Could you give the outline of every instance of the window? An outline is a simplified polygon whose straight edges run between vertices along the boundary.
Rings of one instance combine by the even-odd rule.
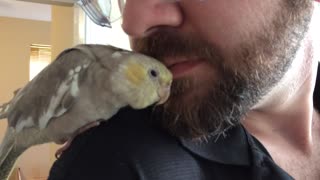
[[[30,71],[29,76],[29,80],[31,80],[41,71],[48,65],[51,63],[51,46],[47,45],[44,45],[34,44],[30,46],[30,63],[29,67]]]
[[[130,50],[129,40],[128,37],[123,31],[121,27],[121,21],[120,19],[112,23],[112,28],[102,27],[97,25],[93,22],[91,21],[89,17],[86,16],[86,22],[85,29],[86,27],[85,36],[85,43],[94,44],[107,44],[126,49]]]

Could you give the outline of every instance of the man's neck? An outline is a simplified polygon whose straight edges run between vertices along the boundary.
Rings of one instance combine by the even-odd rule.
[[[313,134],[313,122],[319,117],[313,106],[313,93],[316,79],[318,63],[320,56],[320,47],[319,28],[317,24],[320,20],[319,7],[315,12],[311,25],[310,31],[303,41],[302,45],[297,54],[290,69],[278,85],[267,95],[248,113],[243,122],[243,124],[249,132],[255,136],[264,144],[276,145],[287,144],[288,148],[292,148],[300,151],[306,154],[310,154],[312,150]]]

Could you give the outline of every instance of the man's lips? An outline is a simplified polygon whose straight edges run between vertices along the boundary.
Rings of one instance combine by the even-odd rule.
[[[197,66],[203,63],[204,61],[203,59],[197,58],[188,59],[184,58],[166,58],[164,61],[164,63],[171,72],[173,75],[173,79],[178,78],[182,76],[190,71]]]

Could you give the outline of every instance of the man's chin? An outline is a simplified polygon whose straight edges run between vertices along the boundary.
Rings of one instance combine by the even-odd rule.
[[[200,103],[205,101],[206,97],[205,99],[206,95],[205,94],[196,89],[190,89],[189,91],[185,91],[185,92],[177,96],[170,98],[167,103],[168,103],[167,106],[169,106],[173,108],[174,109],[186,109],[193,108],[200,105]]]
[[[204,102],[207,96],[208,98],[209,94],[209,87],[208,83],[203,82],[199,81],[195,81],[194,78],[186,78],[175,81],[172,86],[172,90],[171,95],[165,105],[167,107],[174,111],[178,109],[187,109],[192,108],[201,104],[201,102]]]

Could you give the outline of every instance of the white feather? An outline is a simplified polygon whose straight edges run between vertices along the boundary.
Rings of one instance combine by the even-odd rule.
[[[119,58],[123,55],[119,52],[115,52],[110,56],[113,58]]]
[[[67,92],[70,87],[68,84],[68,81],[65,81],[64,83],[63,81],[57,91],[56,96],[51,97],[49,105],[47,111],[43,113],[43,114],[39,119],[39,128],[42,129],[46,128],[47,125],[50,119],[55,116],[54,112],[60,103],[64,94]]]
[[[90,65],[88,64],[84,64],[82,67],[85,69],[86,68]]]
[[[73,69],[72,68],[69,72],[69,76],[71,76],[75,73]]]
[[[10,106],[9,103],[5,108],[4,112],[7,112],[9,110]]]
[[[79,73],[82,67],[81,66],[77,66],[75,69],[75,72],[78,73]]]
[[[75,74],[71,83],[71,88],[70,92],[73,97],[76,97],[79,93],[78,78],[79,74]]]
[[[27,119],[19,121],[19,124],[18,122],[15,128],[17,132],[19,132],[23,129],[25,128],[29,128],[34,126],[34,123],[32,117],[28,117]]]
[[[53,116],[58,117],[65,113],[68,109],[64,108],[62,109],[61,109],[57,112],[55,112],[57,113]]]

